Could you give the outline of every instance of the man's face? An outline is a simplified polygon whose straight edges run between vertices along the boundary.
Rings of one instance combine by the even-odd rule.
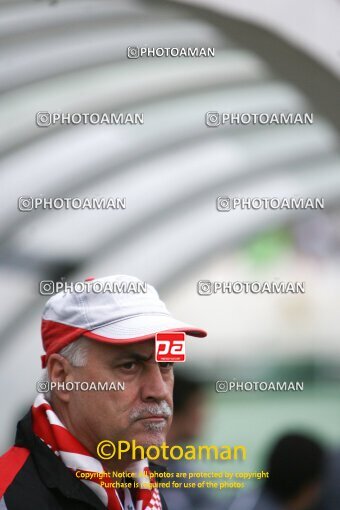
[[[154,339],[144,342],[121,346],[91,341],[88,350],[88,358],[86,367],[71,368],[71,376],[74,381],[105,382],[124,383],[126,389],[118,391],[72,391],[69,399],[67,413],[79,440],[85,436],[87,444],[94,444],[94,449],[101,440],[108,439],[114,442],[121,440],[130,441],[134,438],[137,445],[145,446],[152,445],[159,445],[164,442],[172,420],[173,367],[171,363],[159,363],[155,362],[154,345]]]

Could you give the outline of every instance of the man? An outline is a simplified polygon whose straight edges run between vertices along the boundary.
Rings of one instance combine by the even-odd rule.
[[[147,459],[134,460],[127,455],[121,460],[99,461],[97,447],[103,440],[136,442],[140,446],[159,445],[165,441],[172,417],[173,368],[171,363],[159,363],[155,362],[154,341],[157,331],[181,331],[193,336],[206,336],[206,332],[172,318],[154,288],[147,284],[146,292],[135,293],[127,291],[131,286],[141,281],[121,274],[101,279],[88,279],[88,288],[82,292],[62,292],[49,299],[44,310],[42,324],[42,337],[45,354],[42,358],[43,367],[47,367],[47,378],[55,387],[45,399],[40,393],[36,399],[30,412],[19,422],[15,444],[0,460],[0,510],[48,510],[71,509],[146,510],[167,509],[166,505],[157,488],[110,488],[114,471],[132,472],[137,482],[150,481],[150,471]],[[69,388],[90,384],[119,383],[124,391],[77,391]],[[119,284],[122,292],[95,292],[100,284],[104,286]]]
[[[228,508],[228,510],[309,510],[314,508],[319,499],[324,465],[324,452],[321,446],[313,439],[301,434],[288,434],[280,438],[275,445],[269,457],[267,469],[269,476],[265,481],[262,489],[257,489],[238,496]]]

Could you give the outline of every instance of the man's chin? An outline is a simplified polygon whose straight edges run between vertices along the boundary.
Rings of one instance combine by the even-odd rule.
[[[145,434],[156,435],[160,435],[165,437],[169,427],[168,422],[164,419],[159,420],[159,419],[154,420],[148,419],[142,419],[135,422],[133,428],[136,434],[140,432]]]
[[[136,445],[146,448],[150,446],[160,446],[164,443],[166,442],[166,436],[163,432],[149,431],[150,432],[137,434],[132,438],[134,440]]]

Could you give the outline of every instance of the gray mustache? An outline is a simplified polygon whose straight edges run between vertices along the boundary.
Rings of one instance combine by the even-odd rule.
[[[137,408],[132,411],[130,415],[130,420],[136,420],[149,417],[151,415],[160,416],[164,416],[168,417],[172,416],[172,409],[166,401],[162,401],[158,404],[152,404],[146,405],[141,408]]]

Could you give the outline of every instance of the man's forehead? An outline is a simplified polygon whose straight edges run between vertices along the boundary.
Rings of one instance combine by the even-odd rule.
[[[105,345],[107,352],[111,353],[115,356],[120,356],[128,355],[134,353],[139,354],[143,354],[145,355],[153,353],[155,348],[155,339],[149,339],[149,340],[138,342],[122,344],[112,344],[106,343],[101,345]]]
[[[117,346],[120,350],[122,352],[132,352],[149,353],[154,351],[155,345],[155,341],[154,339],[150,339],[145,341],[128,344],[124,344]]]

